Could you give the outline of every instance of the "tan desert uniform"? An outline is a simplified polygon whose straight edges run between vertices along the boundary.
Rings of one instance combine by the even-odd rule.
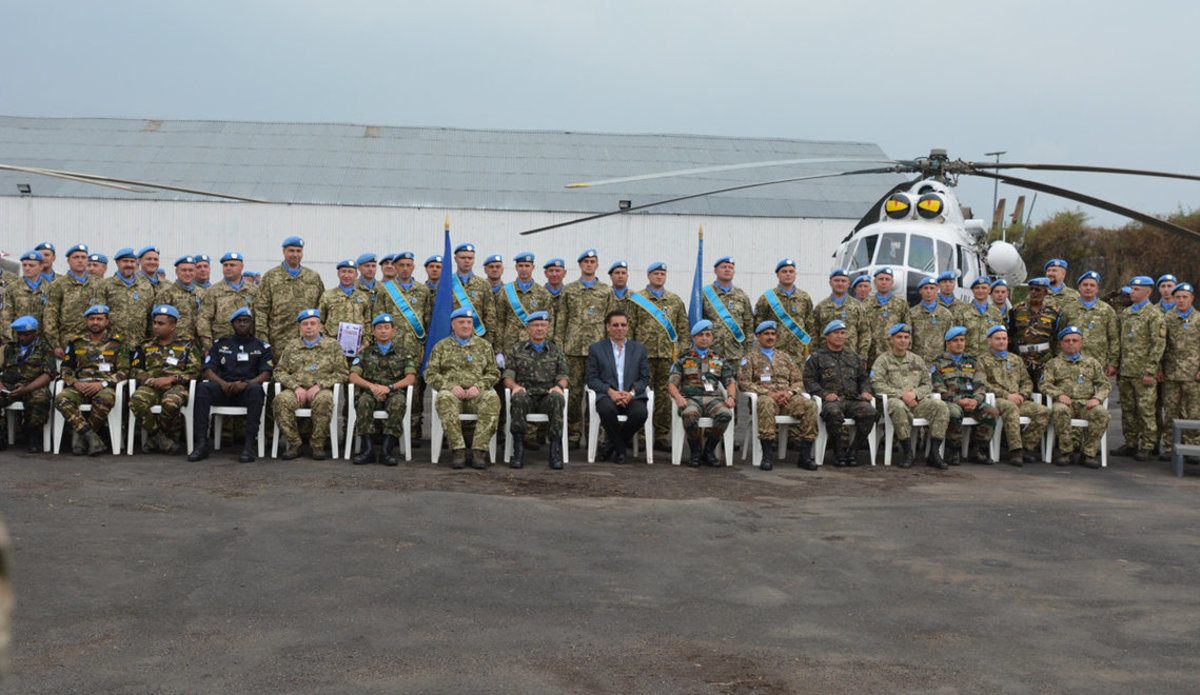
[[[739,391],[757,394],[758,435],[760,440],[772,441],[777,439],[777,426],[774,418],[778,415],[790,416],[800,421],[791,427],[790,434],[803,441],[815,441],[818,432],[816,403],[806,396],[802,370],[789,354],[776,346],[770,359],[757,344],[742,359],[737,378]],[[792,398],[781,409],[770,394],[787,391]]]

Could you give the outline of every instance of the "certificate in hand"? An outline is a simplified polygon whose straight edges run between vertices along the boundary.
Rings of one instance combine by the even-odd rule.
[[[363,325],[354,323],[340,322],[339,324],[337,341],[342,348],[344,354],[348,357],[353,357],[359,352],[362,336]]]

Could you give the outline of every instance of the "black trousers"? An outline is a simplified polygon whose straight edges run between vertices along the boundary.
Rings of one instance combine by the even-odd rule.
[[[265,399],[265,395],[260,384],[248,383],[245,389],[235,396],[227,396],[215,382],[204,381],[197,384],[194,408],[194,430],[196,441],[204,441],[208,435],[211,406],[238,406],[247,408],[246,426],[245,435],[248,442],[258,436]]]
[[[648,416],[646,401],[642,399],[634,399],[626,407],[618,407],[610,398],[597,398],[596,408],[602,425],[608,436],[609,441],[618,452],[627,450],[632,438],[643,426]],[[618,415],[625,415],[628,419],[623,423],[618,421]]]

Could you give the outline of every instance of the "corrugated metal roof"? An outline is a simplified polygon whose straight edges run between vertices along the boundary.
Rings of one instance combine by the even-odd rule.
[[[802,158],[843,157],[885,158],[881,148],[870,143],[648,134],[615,134],[322,124],[74,118],[0,117],[0,163],[82,172],[265,199],[281,203],[517,210],[590,213],[614,210],[621,199],[637,204],[767,179],[871,166],[813,164],[738,170],[569,190],[562,187],[568,183],[714,165]],[[900,177],[896,175],[868,175],[771,186],[669,204],[653,212],[739,216],[857,218]],[[54,178],[0,170],[0,196],[17,196],[16,183],[30,183],[34,196],[160,200],[214,200],[166,190],[140,194]]]

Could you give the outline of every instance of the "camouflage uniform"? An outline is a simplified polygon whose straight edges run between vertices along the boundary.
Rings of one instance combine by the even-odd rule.
[[[240,287],[236,288],[223,279],[211,285],[205,292],[196,320],[196,331],[203,350],[207,351],[218,339],[233,336],[234,332],[230,320],[233,313],[238,309],[244,308],[253,309],[253,303],[258,290],[257,286],[243,278]]]
[[[864,359],[847,346],[836,353],[824,345],[809,356],[804,369],[804,383],[809,392],[822,400],[820,417],[825,421],[826,430],[838,449],[843,419],[848,417],[856,420],[857,440],[860,444],[865,441],[874,425],[876,413],[872,402],[860,399],[861,393],[874,394],[870,381],[869,369]],[[830,393],[838,395],[838,400],[824,400]]]
[[[982,313],[974,302],[965,302],[958,305],[958,310],[954,317],[954,325],[967,328],[965,354],[974,355],[982,355],[990,350],[986,332],[996,325],[1001,325],[1003,318],[997,308],[992,305],[990,301],[985,304],[985,308]]]
[[[775,349],[784,351],[798,364],[802,364],[809,354],[809,348],[814,345],[810,342],[806,344],[789,330],[780,319],[776,311],[772,309],[766,293],[757,300],[755,307],[755,317],[757,321],[773,320],[777,325],[777,340]],[[820,331],[814,332],[813,305],[810,295],[794,286],[791,294],[784,293],[779,287],[767,291],[774,294],[782,308],[811,341],[814,335],[820,336]],[[753,354],[756,349],[751,345],[746,352]]]
[[[1064,284],[1057,289],[1050,287],[1047,292],[1045,302],[1052,305],[1061,312],[1068,304],[1079,300],[1080,296],[1077,290]],[[1063,323],[1063,327],[1074,324],[1069,324]]]
[[[888,395],[888,415],[893,425],[896,438],[902,441],[909,440],[912,435],[912,421],[914,417],[929,421],[929,437],[940,440],[945,438],[949,419],[947,404],[931,397],[932,385],[929,368],[921,357],[910,350],[904,356],[898,356],[889,348],[887,352],[878,356],[873,364],[871,378],[876,394]],[[917,401],[916,408],[910,408],[903,400],[903,393],[913,391]]]
[[[726,406],[727,387],[737,379],[735,366],[711,349],[703,357],[693,348],[678,357],[670,368],[668,383],[675,385],[687,403],[679,412],[693,454],[699,441],[698,420],[702,417],[712,418],[713,425],[708,436],[720,440],[733,417],[733,410]]]
[[[377,276],[370,286],[366,284],[361,276],[355,279],[354,285],[355,289],[360,291],[368,297],[369,301],[369,309],[368,313],[373,317],[379,313],[374,310],[379,294],[386,291],[381,285],[381,279]]]
[[[493,388],[500,377],[491,346],[487,341],[473,334],[464,345],[451,336],[439,341],[431,352],[426,366],[425,379],[429,386],[438,392],[435,406],[451,450],[466,449],[459,415],[464,412],[478,414],[471,448],[486,453],[491,437],[495,434],[499,421],[501,405]],[[451,390],[456,385],[466,389],[474,386],[479,389],[479,395],[466,402],[454,396]]]
[[[1057,353],[1055,336],[1060,328],[1060,315],[1058,309],[1048,302],[1044,302],[1042,308],[1034,311],[1027,300],[1015,306],[1010,313],[1011,326],[1009,327],[1010,341],[1010,349],[1015,349],[1023,360],[1033,382],[1040,382],[1043,367],[1053,354]]]
[[[106,333],[97,344],[92,344],[87,337],[74,338],[67,346],[66,356],[61,365],[61,377],[65,387],[54,400],[54,404],[77,433],[103,429],[116,398],[115,388],[118,383],[127,379],[130,373],[130,353],[122,338],[118,334]],[[102,381],[104,387],[89,400],[73,386],[79,381]],[[89,402],[92,407],[87,419],[79,410],[79,406]]]
[[[68,274],[58,278],[51,284],[47,294],[47,303],[44,315],[45,323],[45,336],[51,349],[65,347],[73,338],[87,334],[84,312],[92,305],[102,303],[103,299],[100,280],[87,276],[83,284]]]
[[[39,278],[38,284],[32,289],[22,277],[9,284],[3,308],[0,312],[0,324],[6,329],[19,317],[28,315],[37,319],[39,328],[38,333],[39,337],[45,337],[44,313],[48,298],[49,283]]]
[[[296,318],[303,309],[318,308],[325,287],[319,275],[311,269],[302,266],[296,277],[292,277],[283,263],[263,274],[254,299],[255,335],[268,344],[283,346],[300,337]]]
[[[867,323],[865,311],[861,302],[844,300],[852,298],[848,293],[839,306],[831,296],[822,299],[813,310],[813,322],[809,335],[822,335],[824,327],[831,321],[837,319],[843,320],[847,327],[847,338],[845,346],[863,357],[870,353],[872,337],[870,327]]]
[[[1200,321],[1196,321],[1197,314],[1194,306],[1185,317],[1176,310],[1166,311],[1165,318],[1167,332],[1166,345],[1161,365],[1164,381],[1164,428],[1162,432],[1164,443],[1164,453],[1169,454],[1172,446],[1174,423],[1175,419],[1200,419],[1200,383],[1197,379],[1200,374]],[[1183,431],[1181,440],[1186,444],[1200,443],[1200,433],[1193,431]]]
[[[197,319],[206,291],[194,283],[190,289],[176,281],[164,287],[161,283],[155,299],[156,305],[166,305],[173,306],[180,314],[176,327],[176,336],[181,339],[194,340],[197,336]]]
[[[1083,344],[1081,352],[1097,360],[1103,366],[1116,368],[1120,361],[1120,331],[1118,318],[1113,308],[1102,300],[1096,299],[1090,308],[1085,306],[1080,298],[1065,301],[1060,313],[1059,327],[1076,326],[1082,333]]]
[[[290,451],[297,451],[302,442],[296,421],[295,410],[299,407],[295,388],[309,388],[317,384],[320,388],[310,405],[312,428],[311,446],[314,451],[323,448],[327,441],[331,419],[334,415],[332,386],[348,381],[348,372],[345,358],[339,345],[333,339],[319,338],[314,345],[307,345],[302,338],[293,338],[284,348],[274,372],[275,379],[281,386],[281,391],[274,398],[272,408],[276,422],[282,435],[286,438]]]
[[[949,417],[946,441],[951,457],[959,448],[962,441],[962,419],[969,416],[979,423],[973,427],[972,440],[981,447],[989,446],[998,414],[997,407],[985,403],[986,389],[978,360],[965,352],[956,360],[946,352],[931,365],[931,380],[933,391],[939,394],[947,406]],[[958,402],[967,398],[975,399],[978,404],[975,410],[968,412]]]
[[[709,285],[742,332],[742,340],[738,341],[734,334],[706,295],[702,293],[702,318],[713,322],[714,339],[710,349],[736,367],[744,353],[755,343],[753,330],[755,315],[750,299],[743,290],[731,284],[727,291],[714,282]]]
[[[321,314],[324,335],[332,339],[337,340],[340,323],[358,324],[361,328],[360,339],[360,347],[368,345],[374,340],[370,331],[372,303],[368,294],[354,287],[349,295],[338,285],[322,293],[318,306]]]
[[[375,343],[365,348],[353,359],[349,371],[360,376],[372,384],[388,385],[397,383],[406,377],[417,373],[417,365],[412,354],[406,351],[404,346],[393,342],[386,356]],[[406,389],[396,390],[388,394],[382,402],[370,390],[363,388],[357,394],[353,406],[356,412],[356,435],[371,435],[374,430],[373,413],[377,410],[386,410],[388,417],[383,426],[383,434],[403,438],[403,420],[406,408]]]
[[[1076,360],[1072,360],[1065,355],[1056,356],[1047,363],[1040,386],[1042,393],[1052,401],[1052,416],[1060,454],[1068,454],[1080,447],[1080,437],[1069,423],[1072,418],[1088,420],[1088,427],[1082,439],[1082,451],[1085,456],[1092,457],[1098,455],[1101,439],[1109,424],[1110,413],[1101,405],[1088,410],[1085,406],[1087,399],[1094,398],[1102,402],[1108,397],[1111,387],[1100,363],[1093,358],[1080,354]],[[1068,406],[1057,401],[1059,395],[1066,395],[1072,399],[1072,405]],[[1150,390],[1153,399],[1153,386]]]
[[[877,293],[870,296],[863,304],[871,337],[870,353],[868,357],[868,363],[873,365],[877,356],[890,353],[889,331],[892,326],[901,323],[909,323],[910,310],[903,297],[893,292],[887,300],[881,303]]]
[[[634,308],[628,297],[634,292],[627,285],[623,293],[619,298],[615,287],[612,291],[613,295],[613,302],[611,310],[619,310],[624,312],[628,315]]]
[[[482,338],[490,344],[497,343],[496,337],[496,330],[495,299],[487,280],[478,276],[470,275],[466,283],[462,283],[459,275],[454,272],[453,280],[461,284],[484,328],[485,332]],[[453,298],[451,311],[462,307],[455,292],[451,294]],[[499,346],[495,345],[495,352],[499,352]],[[436,297],[436,289],[432,294]]]
[[[1155,449],[1159,436],[1156,418],[1156,384],[1147,386],[1142,383],[1142,376],[1156,376],[1165,350],[1167,331],[1164,312],[1146,302],[1136,310],[1131,305],[1121,313],[1121,356],[1118,381],[1120,402],[1122,410],[1121,424],[1126,446],[1149,450]]]
[[[197,379],[200,373],[202,356],[195,341],[177,336],[171,343],[164,345],[157,339],[152,339],[142,344],[134,355],[131,365],[133,378],[140,383],[129,400],[129,408],[134,417],[142,418],[142,426],[151,437],[161,432],[177,442],[185,425],[180,410],[188,404],[189,380]],[[179,381],[165,389],[157,389],[144,382],[149,379],[166,376],[177,377]],[[156,415],[149,411],[154,404],[161,406],[161,413]]]
[[[932,309],[920,302],[910,308],[910,324],[912,328],[912,337],[911,350],[923,359],[929,365],[945,352],[944,334],[954,325],[953,315],[936,299]]]
[[[988,349],[979,360],[986,390],[995,394],[996,405],[1008,445],[1012,449],[1018,446],[1029,452],[1037,452],[1050,418],[1049,408],[1033,401],[1033,382],[1021,359],[1007,350],[1002,356]],[[1009,394],[1019,394],[1025,399],[1019,406],[1008,399]],[[1027,417],[1031,420],[1023,435],[1019,420],[1021,416]]]
[[[150,337],[149,329],[151,312],[156,303],[156,290],[141,274],[135,274],[132,281],[127,284],[118,273],[103,280],[101,284],[103,296],[103,303],[110,308],[109,323],[113,331],[126,339],[131,350],[135,350]]]
[[[7,344],[2,351],[3,358],[0,362],[0,381],[5,389],[11,391],[22,385],[28,384],[43,374],[48,374],[53,379],[56,373],[55,358],[44,340],[37,339],[22,357],[21,346],[15,340]],[[48,421],[51,404],[51,395],[48,385],[23,396],[20,400],[24,405],[24,426],[28,428],[41,427]],[[13,403],[0,397],[0,408]],[[0,433],[1,437],[7,433]]]
[[[548,392],[551,388],[565,380],[569,382],[567,371],[567,359],[559,345],[546,341],[540,351],[534,348],[531,341],[527,340],[513,346],[505,355],[505,369],[502,378],[511,380],[526,390],[511,396],[511,421],[509,426],[515,438],[523,438],[527,428],[526,416],[530,413],[542,413],[549,417],[548,433],[552,441],[560,440],[562,432],[562,412],[564,401],[562,394]],[[582,383],[576,388],[583,389]]]
[[[492,342],[495,353],[505,353],[527,338],[525,323],[516,313],[512,307],[505,287],[494,298],[495,333]],[[543,287],[532,281],[527,289],[522,289],[515,281],[508,284],[513,286],[519,304],[527,315],[536,311],[549,311],[553,300],[550,293]]]
[[[649,387],[656,394],[654,413],[651,414],[656,442],[669,439],[670,413],[670,400],[666,395],[666,386],[672,364],[679,354],[690,349],[690,333],[685,306],[679,296],[665,289],[659,298],[648,287],[637,293],[661,310],[675,330],[677,341],[671,341],[666,329],[648,312],[630,301],[629,319],[630,327],[628,338],[645,344],[651,375]]]
[[[589,287],[577,280],[567,285],[563,291],[560,309],[556,318],[554,340],[566,353],[568,382],[576,401],[568,410],[568,439],[572,442],[579,441],[582,435],[582,409],[580,405],[585,393],[585,376],[588,348],[593,343],[605,339],[606,333],[604,320],[609,311],[616,309],[617,301],[608,285],[598,280]]]
[[[436,290],[431,291],[427,284],[410,279],[409,287],[405,288],[398,279],[391,281],[401,298],[407,302],[422,327],[422,337],[418,337],[415,330],[396,304],[386,286],[377,285],[378,290],[375,305],[375,314],[388,313],[393,316],[396,332],[393,338],[393,344],[397,344],[412,355],[419,369],[425,354],[426,341],[425,337],[430,323],[433,301]],[[419,374],[414,389],[411,419],[412,437],[414,441],[419,440],[423,429],[423,406],[425,391],[425,381]]]
[[[771,360],[758,346],[746,354],[741,363],[738,373],[738,386],[740,391],[757,394],[757,413],[758,435],[760,440],[776,440],[778,435],[777,426],[774,418],[778,415],[789,416],[798,420],[799,424],[792,426],[792,431],[801,441],[814,442],[818,432],[816,403],[806,396],[802,372],[796,361],[787,352],[780,349],[777,343]],[[785,390],[792,398],[781,408],[770,394]]]
[[[549,309],[550,323],[550,328],[549,335],[554,336],[556,333],[557,319],[558,315],[561,310],[563,294],[565,287],[560,288],[558,292],[551,290],[547,284],[543,286],[551,296],[551,301]]]

